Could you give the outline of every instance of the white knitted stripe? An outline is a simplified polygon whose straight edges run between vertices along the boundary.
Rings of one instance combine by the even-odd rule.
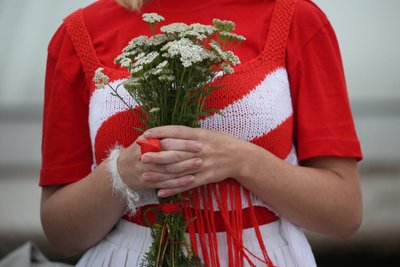
[[[264,80],[246,95],[242,98],[223,109],[220,114],[216,114],[207,118],[201,122],[201,127],[227,133],[243,140],[249,141],[262,136],[274,129],[292,115],[292,106],[289,83],[287,73],[284,68],[280,68],[266,76]]]
[[[211,129],[227,133],[244,140],[249,141],[266,134],[277,127],[288,118],[292,115],[292,106],[290,94],[290,90],[287,73],[284,68],[280,68],[267,75],[263,81],[245,96],[221,110],[223,115],[216,114],[207,118],[201,122],[201,128]],[[94,145],[96,134],[103,123],[112,116],[127,109],[120,99],[111,95],[112,91],[109,87],[98,89],[91,95],[90,106],[89,121],[91,138],[94,152]],[[157,197],[152,190],[146,192],[142,192],[143,196],[138,204],[140,206],[158,203]],[[137,104],[121,86],[119,90],[120,95],[132,106],[136,108]],[[296,152],[294,147],[285,160],[292,164],[297,164]],[[253,205],[258,206],[266,206],[263,202],[256,197],[252,196]],[[243,208],[248,207],[248,203],[244,193],[242,193],[242,204]],[[125,80],[118,80],[109,84],[115,88]],[[215,197],[213,195],[214,209],[219,210]]]
[[[111,95],[112,91],[109,86],[105,86],[104,88],[100,88],[95,90],[91,96],[90,100],[89,109],[89,116],[90,136],[92,143],[94,149],[94,144],[97,133],[102,124],[112,116],[120,112],[128,109],[125,105],[120,99],[115,96]],[[125,79],[110,82],[110,86],[111,86],[115,89],[118,85],[122,85],[118,88],[118,93],[122,96],[127,103],[133,107],[137,107],[138,105],[136,101],[132,99],[124,88],[122,84],[125,80]]]
[[[216,130],[230,134],[240,139],[249,141],[255,138],[262,136],[278,126],[292,114],[292,109],[289,84],[285,68],[280,68],[266,76],[266,78],[247,95],[223,109],[221,114],[215,114],[207,118],[201,122],[201,127],[203,128]],[[107,87],[98,89],[91,95],[89,110],[89,119],[91,140],[93,145],[98,130],[103,123],[112,116],[128,108],[116,97],[111,95],[111,89]],[[120,94],[131,106],[136,107],[137,103],[131,98],[121,85],[119,89]],[[118,80],[109,84],[115,88],[125,80]]]

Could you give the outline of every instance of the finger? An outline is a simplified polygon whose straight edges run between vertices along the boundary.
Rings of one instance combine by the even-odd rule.
[[[155,138],[163,139],[166,138],[175,138],[180,139],[195,140],[197,139],[198,129],[185,126],[175,125],[168,125],[166,126],[156,127],[148,130],[144,132],[143,136],[148,139]]]
[[[187,171],[189,172],[185,172],[177,174],[170,174],[154,172],[146,172],[142,174],[140,178],[142,182],[147,183],[156,183],[161,182],[167,180],[174,179],[185,176],[192,175],[193,173],[193,171]]]
[[[147,164],[171,164],[187,160],[196,157],[196,154],[190,152],[176,151],[163,151],[159,152],[155,152],[157,153],[149,152],[144,154],[141,158],[142,163]]]
[[[155,183],[154,186],[156,188],[170,189],[173,190],[179,188],[183,188],[193,186],[193,184],[195,181],[195,177],[192,175],[188,175],[186,176],[185,176],[173,179],[169,179],[158,183]]]
[[[161,146],[161,150],[168,150],[183,151],[194,152],[196,153],[201,151],[202,145],[200,142],[193,140],[180,139],[172,138],[165,138],[160,141]]]
[[[143,134],[139,136],[138,137],[136,140],[146,140],[146,139]]]
[[[200,158],[192,158],[190,159],[170,164],[145,164],[141,161],[140,160],[140,165],[138,165],[138,172],[144,174],[142,173],[152,172],[164,174],[174,174],[175,176],[179,175],[183,173],[193,173],[199,169],[202,166],[203,162]]]
[[[203,162],[200,158],[193,158],[191,159],[190,159],[175,163],[171,164],[161,165],[156,165],[161,169],[160,173],[173,174],[178,174],[186,172],[188,172],[192,173],[196,171],[202,166]]]

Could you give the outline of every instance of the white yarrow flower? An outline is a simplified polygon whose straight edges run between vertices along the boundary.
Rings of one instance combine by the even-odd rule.
[[[121,67],[128,68],[132,62],[133,61],[129,58],[126,57],[122,59],[121,58],[120,63]]]
[[[190,40],[186,38],[181,39],[172,41],[168,43],[161,48],[161,51],[166,51],[166,57],[172,57],[179,56],[183,66],[186,67],[190,67],[193,63],[200,62],[206,59],[210,58],[210,54],[200,45],[195,44]]]
[[[142,86],[141,79],[135,77],[131,77],[129,78],[123,83],[125,87],[138,87]]]
[[[164,17],[163,17],[156,13],[144,13],[142,17],[144,21],[151,24],[160,22],[164,20]]]
[[[227,74],[231,74],[235,71],[234,70],[230,65],[225,63],[226,64],[222,64],[222,71]]]
[[[149,46],[155,46],[160,45],[168,40],[167,36],[164,34],[159,34],[152,36],[148,39],[146,44]]]
[[[153,113],[161,111],[160,110],[160,108],[155,108],[157,107],[150,109],[149,113]]]
[[[166,25],[161,27],[160,30],[161,32],[166,33],[179,33],[186,32],[189,28],[189,26],[187,24],[183,23],[171,23],[173,24]]]
[[[163,62],[159,64],[154,68],[150,70],[150,73],[153,75],[158,75],[162,73],[166,74],[165,73],[169,70],[166,70],[166,68],[168,65],[168,61],[163,61]]]
[[[160,68],[161,69],[165,68],[168,64],[168,60],[167,62],[166,60],[162,62],[155,68]]]
[[[146,55],[146,54],[142,52],[142,53],[139,54],[133,59],[137,61],[145,57]]]
[[[161,81],[164,81],[173,82],[175,79],[176,78],[172,75],[162,75],[157,78]]]
[[[127,52],[135,49],[146,44],[149,37],[141,35],[131,40],[128,44],[123,50],[123,52]]]
[[[214,26],[206,25],[198,23],[194,23],[190,25],[191,30],[208,35],[208,36],[211,35],[216,32],[216,28]]]
[[[208,37],[207,35],[203,34],[193,30],[188,30],[188,31],[180,33],[180,35],[179,36],[183,38],[184,37],[190,36],[194,37],[199,40],[202,40]]]
[[[240,64],[240,60],[238,56],[237,56],[231,51],[227,51],[226,54],[227,58],[226,60],[230,61],[234,66]]]
[[[109,80],[109,77],[103,73],[104,69],[105,68],[98,68],[95,72],[93,80],[94,81],[97,88],[101,88],[108,84]]]
[[[123,53],[119,55],[114,59],[113,63],[114,61],[114,64],[118,64],[120,62],[125,58],[126,58],[125,54]]]
[[[227,56],[225,52],[222,50],[220,46],[216,41],[212,41],[210,44],[210,48],[216,52],[217,56],[220,56],[222,59],[227,60]]]
[[[143,65],[138,65],[140,66],[135,66],[134,68],[130,69],[130,73],[133,73],[131,74],[139,72],[143,70]]]
[[[226,38],[233,39],[240,41],[244,41],[247,39],[244,36],[235,34],[236,33],[226,32],[221,32],[220,34],[221,36]]]
[[[235,23],[231,21],[226,20],[214,19],[213,18],[213,22],[214,26],[222,32],[225,31],[229,32],[234,30],[235,28]]]
[[[143,53],[142,53],[135,58],[135,60],[138,60],[133,64],[133,68],[134,67],[142,65],[147,65],[152,63],[160,54],[156,51],[153,51],[147,54]]]

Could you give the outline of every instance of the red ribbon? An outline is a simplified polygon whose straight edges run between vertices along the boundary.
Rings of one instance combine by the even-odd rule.
[[[161,150],[160,139],[150,139],[146,140],[139,140],[135,142],[141,147],[141,151],[143,155],[144,154],[148,152],[160,152]]]
[[[162,212],[166,214],[170,214],[174,212],[183,213],[181,204],[177,202],[173,203],[162,203],[160,208]]]

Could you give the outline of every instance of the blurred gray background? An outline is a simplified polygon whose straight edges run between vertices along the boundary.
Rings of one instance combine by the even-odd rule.
[[[341,48],[347,79],[349,93],[357,129],[362,145],[365,158],[360,165],[361,179],[364,198],[364,220],[360,231],[352,241],[339,241],[312,233],[307,233],[311,241],[320,266],[400,266],[400,89],[400,0],[342,0],[330,1],[318,0],[314,1],[323,9],[330,19],[336,31]],[[65,259],[53,251],[45,239],[41,229],[39,214],[40,189],[37,185],[40,165],[41,127],[44,76],[47,44],[64,17],[73,10],[94,1],[86,0],[44,0],[28,1],[0,0],[0,204],[0,259],[21,244],[28,240],[34,241],[50,259],[73,261],[75,259]]]

